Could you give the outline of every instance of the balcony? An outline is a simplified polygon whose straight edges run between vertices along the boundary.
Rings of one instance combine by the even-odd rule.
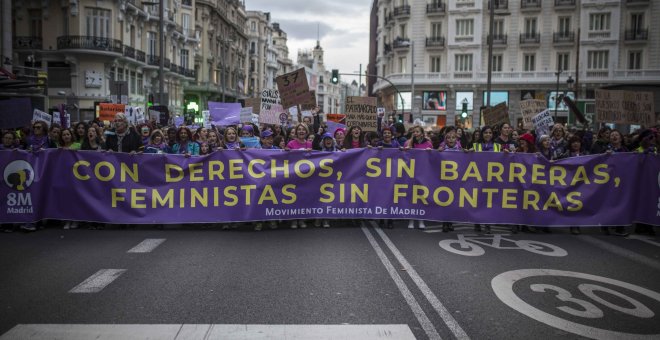
[[[445,44],[445,37],[442,37],[437,36],[433,37],[427,37],[425,46],[428,48],[444,48]]]
[[[556,0],[554,1],[555,5],[555,9],[559,10],[560,9],[574,9],[576,5],[576,0]]]
[[[575,34],[574,32],[570,32],[566,31],[568,32],[554,32],[553,35],[553,43],[558,44],[567,43],[571,44],[574,43],[575,39]]]
[[[431,3],[426,5],[426,11],[427,15],[431,16],[432,15],[444,15],[446,11],[446,4],[439,1],[435,1]]]
[[[136,50],[135,54],[135,58],[136,60],[144,63],[145,61],[146,63],[146,56],[145,52],[138,50]]]
[[[541,8],[541,0],[521,0],[521,10],[525,11],[526,10],[530,11],[531,10],[540,10]]]
[[[391,12],[390,14],[385,17],[385,25],[386,27],[390,27],[394,25],[394,19]]]
[[[493,8],[496,10],[508,10],[508,0],[494,0],[493,4],[494,6]],[[488,7],[486,8],[490,8],[490,1],[488,3]]]
[[[631,6],[635,6],[640,5],[645,6],[643,5],[647,5],[651,2],[648,0],[626,0],[626,5]]]
[[[493,46],[505,46],[507,45],[508,35],[504,34],[496,34],[494,35],[493,36]],[[487,40],[488,38],[490,36],[487,36]]]
[[[135,54],[136,50],[132,47],[124,45],[124,51],[123,55],[126,57],[130,58],[135,59]]]
[[[190,69],[185,69],[184,76],[191,78],[196,78],[196,75],[194,70]]]
[[[392,52],[393,51],[392,46],[392,44],[390,44],[384,43],[384,50],[383,48],[384,54],[388,54]]]
[[[528,33],[521,33],[520,36],[520,44],[523,45],[531,45],[540,44],[540,34],[535,32],[530,32]]]
[[[147,60],[147,64],[153,66],[159,66],[160,64],[160,56],[154,55],[148,55]],[[165,58],[164,63],[164,68],[170,68],[171,62],[168,58]]]
[[[643,30],[637,29],[639,30],[625,30],[625,41],[629,42],[632,41],[647,41],[648,39],[648,29]]]
[[[79,49],[111,52],[119,54],[123,54],[123,43],[119,40],[102,37],[84,36],[62,36],[57,38],[57,50],[72,49]]]
[[[398,38],[393,41],[393,48],[394,50],[401,49],[407,49],[410,47],[411,43],[409,39],[407,38]]]
[[[410,16],[410,5],[402,5],[404,6],[399,6],[394,8],[393,13],[393,17],[396,18],[402,19],[407,18]]]
[[[13,40],[13,48],[18,50],[19,49],[25,49],[38,50],[42,49],[42,38],[40,37],[17,36],[16,36],[15,36]]]

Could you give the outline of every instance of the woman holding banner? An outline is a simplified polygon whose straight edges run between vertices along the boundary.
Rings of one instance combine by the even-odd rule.
[[[236,128],[230,126],[225,129],[224,134],[223,144],[223,149],[231,150],[240,149],[244,149],[245,145],[241,141],[238,135]]]
[[[343,142],[343,149],[353,149],[365,147],[364,143],[362,139],[362,129],[357,126],[351,126],[349,129]]]
[[[418,149],[431,150],[433,145],[429,139],[425,137],[425,133],[422,127],[417,125],[412,128],[411,131],[412,134],[411,139],[407,140],[404,145],[404,150],[413,149]],[[418,229],[425,229],[426,227],[424,221],[420,219],[418,222]],[[409,220],[408,229],[414,229],[414,219]]]
[[[38,151],[43,149],[52,148],[56,147],[55,143],[50,140],[48,134],[48,127],[46,123],[42,121],[37,121],[33,123],[32,130],[31,134],[27,137],[27,149],[30,151]]]
[[[479,140],[473,144],[469,151],[474,152],[501,152],[501,145],[493,142],[493,131],[491,127],[486,125],[487,126],[482,127],[479,134]],[[481,232],[481,224],[475,224],[475,232]],[[491,231],[490,226],[485,226],[485,233],[490,235]]]
[[[462,147],[457,134],[457,129],[452,126],[447,126],[444,131],[444,140],[440,144],[438,151],[442,152],[445,151],[452,152],[465,151]],[[453,230],[453,226],[452,222],[442,222],[442,232],[448,232]]]
[[[100,151],[104,150],[103,140],[101,138],[98,134],[97,129],[91,126],[87,129],[87,133],[84,140],[82,142],[81,146],[81,150],[87,150]]]
[[[199,155],[200,148],[198,143],[193,141],[190,139],[192,135],[190,130],[187,127],[183,126],[178,129],[177,134],[177,142],[172,148],[172,153],[177,154],[182,154],[188,157],[192,155]]]
[[[309,132],[306,124],[302,123],[299,123],[292,129],[295,133],[296,138],[288,142],[285,150],[301,150],[312,151],[312,143],[308,139]],[[291,229],[296,229],[299,225],[301,229],[302,228],[307,228],[306,221],[301,219],[299,223],[298,220],[292,220],[291,225]]]

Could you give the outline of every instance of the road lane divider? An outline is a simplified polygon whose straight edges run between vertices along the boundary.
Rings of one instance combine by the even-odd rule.
[[[157,247],[161,244],[167,240],[165,239],[146,239],[131,249],[126,252],[129,253],[147,253],[151,252]]]
[[[70,293],[98,293],[115,280],[127,270],[125,269],[102,269],[97,272],[75,287],[68,292]]]

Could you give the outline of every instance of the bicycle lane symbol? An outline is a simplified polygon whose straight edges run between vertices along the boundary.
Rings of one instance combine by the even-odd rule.
[[[644,303],[620,291],[632,292],[636,295],[645,297],[648,303],[653,303],[656,309],[660,309],[660,293],[622,281],[584,273],[546,269],[521,269],[503,273],[495,277],[491,282],[492,289],[498,298],[507,305],[518,312],[535,320],[558,329],[585,337],[599,339],[658,339],[660,334],[637,334],[599,328],[568,320],[564,318],[577,317],[587,321],[611,316],[618,312],[626,316],[648,320],[649,324],[654,324],[651,319],[657,314]],[[551,314],[527,303],[514,292],[514,285],[522,280],[543,277],[556,283],[558,276],[564,280],[577,280],[581,283],[576,287],[588,300],[573,296],[569,290],[552,284],[534,283],[529,285],[530,291],[540,294],[547,294],[547,299],[556,299],[559,307],[555,307],[563,317]],[[526,281],[516,286],[517,290],[525,286]],[[602,285],[615,286],[616,290]],[[625,300],[624,306],[620,305]]]
[[[439,246],[445,250],[459,255],[468,256],[481,256],[485,254],[485,250],[482,246],[490,247],[495,249],[516,250],[525,250],[533,253],[547,256],[560,257],[567,256],[567,251],[557,246],[542,242],[530,240],[516,240],[504,237],[503,235],[493,235],[489,236],[477,235],[468,235],[458,234],[458,239],[447,239],[439,242]],[[504,241],[513,244],[509,246],[503,245]]]

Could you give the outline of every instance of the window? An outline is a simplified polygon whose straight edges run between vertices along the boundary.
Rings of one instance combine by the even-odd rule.
[[[642,52],[640,51],[630,51],[628,57],[628,69],[631,70],[640,70],[642,67]]]
[[[69,34],[69,21],[68,8],[64,7],[66,8],[62,8],[62,22],[63,34],[61,35],[68,36]]]
[[[110,29],[111,19],[111,12],[112,11],[98,8],[86,8],[86,35],[88,36],[110,38],[112,37],[111,28]]]
[[[564,71],[569,69],[570,67],[569,56],[570,58],[570,53],[562,52],[557,54],[557,70],[559,70]]]
[[[251,42],[251,46],[250,51],[251,54],[256,54],[256,44],[255,42]]]
[[[251,30],[252,32],[256,32],[256,24],[255,22],[251,22]]]
[[[187,31],[188,30],[190,29],[190,15],[185,13],[183,13],[182,16],[182,28]]]
[[[436,57],[431,57],[430,62],[430,67],[431,65],[430,71],[433,72],[441,72],[441,57],[439,56],[434,56]]]
[[[431,26],[431,32],[430,36],[433,38],[441,37],[442,35],[442,23],[432,23]]]
[[[156,33],[154,32],[147,32],[147,39],[148,47],[147,47],[149,56],[150,55],[156,55]]]
[[[459,19],[457,20],[456,21],[456,36],[457,38],[464,37],[472,37],[474,33],[474,23],[473,19]]]
[[[142,95],[144,94],[143,75],[142,73],[138,73],[137,78],[137,93],[138,95]]]
[[[35,37],[42,37],[42,14],[41,10],[29,10],[28,12],[30,24],[30,36]]]
[[[610,21],[611,13],[591,13],[589,19],[589,31],[610,31]]]
[[[499,37],[504,35],[505,34],[504,29],[504,20],[502,19],[496,19],[493,23],[493,36],[495,37]]]
[[[403,39],[406,39],[407,35],[407,25],[405,24],[401,24],[399,27],[399,37]]]
[[[492,71],[495,72],[502,72],[503,56],[501,55],[493,55],[492,64]]]
[[[571,30],[571,17],[559,17],[558,20],[558,34],[559,32],[561,36],[567,36],[568,34]]]
[[[535,54],[524,54],[523,58],[524,60],[523,71],[530,72],[531,72],[535,71]]]
[[[406,73],[407,59],[406,57],[400,57],[399,60],[399,72],[402,73]]]
[[[124,69],[122,68],[117,68],[117,81],[124,81]]]
[[[185,67],[183,68],[188,68],[189,62],[189,51],[186,49],[181,49],[180,52],[180,66]]]
[[[130,74],[129,93],[134,94],[136,93],[137,81],[136,73],[135,71],[131,71]]]
[[[70,88],[72,83],[71,80],[71,66],[63,62],[48,62],[48,86],[55,88]]]
[[[525,18],[525,29],[524,31],[525,35],[530,36],[536,36],[537,28],[537,18],[533,17],[535,18]]]
[[[608,65],[609,51],[588,51],[588,70],[608,70]]]
[[[455,71],[458,72],[472,72],[472,65],[473,55],[471,54],[459,54],[455,55]]]
[[[631,30],[636,33],[640,32],[644,30],[644,17],[643,13],[632,13],[630,19],[630,30]]]

